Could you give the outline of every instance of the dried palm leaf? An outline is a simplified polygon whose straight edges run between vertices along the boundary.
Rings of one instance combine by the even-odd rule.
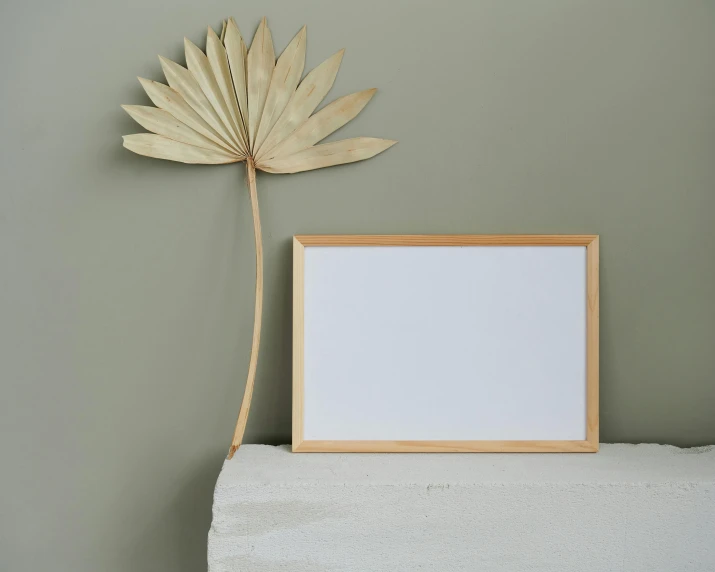
[[[305,38],[306,34],[306,27],[304,26],[287,47],[279,58],[274,69],[255,141],[254,148],[258,149],[276,123],[294,92],[301,78],[304,67],[306,46]]]
[[[269,160],[260,165],[261,170],[273,173],[294,173],[364,160],[374,156],[394,145],[397,141],[363,137],[359,137],[311,147],[291,155]]]
[[[256,294],[253,337],[247,382],[229,454],[230,459],[242,442],[254,387],[260,341],[263,286],[263,260],[261,230],[256,183],[256,169],[272,173],[294,173],[368,159],[394,145],[395,141],[362,137],[318,145],[316,144],[351,120],[364,108],[375,92],[371,89],[340,98],[314,115],[314,111],[332,87],[343,57],[342,49],[313,70],[300,82],[305,60],[306,36],[305,27],[300,30],[276,62],[271,34],[264,17],[261,22],[248,51],[234,20],[223,21],[220,37],[209,27],[205,53],[185,39],[187,68],[164,58],[159,57],[169,86],[139,78],[155,107],[122,106],[141,126],[152,132],[125,136],[124,147],[145,156],[187,163],[218,164],[246,161],[248,187],[253,217],[256,252]]]
[[[339,98],[311,117],[272,150],[266,154],[267,158],[282,157],[287,157],[314,145],[353,119],[365,106],[375,93],[377,89],[370,89]],[[266,164],[263,160],[258,160],[260,165]]]
[[[187,69],[172,61],[160,56],[161,64],[166,78],[170,86],[179,93],[194,111],[220,135],[231,146],[240,151],[240,147],[237,140],[233,137],[228,127],[221,119],[206,95],[202,90],[195,76]]]
[[[248,147],[243,128],[242,119],[239,109],[236,94],[234,89],[226,51],[221,41],[214,31],[209,26],[207,38],[207,58],[217,82],[222,97],[226,104],[230,117],[232,127],[237,137],[242,151],[247,152]]]
[[[240,149],[244,151],[238,129],[238,125],[234,122],[229,110],[229,105],[224,98],[207,56],[194,44],[185,37],[185,52],[188,69],[195,78],[201,89],[231,136],[232,142],[236,143]],[[231,96],[235,98],[233,92]]]
[[[229,18],[227,26],[224,43],[228,60],[241,120],[240,125],[243,140],[247,149],[249,148],[247,126],[248,109],[247,96],[247,72],[246,68],[247,62],[247,50],[243,39],[233,18]]]
[[[255,157],[259,158],[288,136],[310,116],[327,94],[334,82],[344,53],[344,48],[332,56],[309,73],[301,83],[291,98],[287,106],[261,147]]]
[[[124,136],[124,147],[136,153],[157,158],[196,164],[223,164],[236,162],[241,160],[238,156],[216,150],[211,150],[176,141],[160,135],[145,133]]]
[[[166,111],[152,107],[142,106],[122,105],[123,109],[138,123],[147,130],[175,141],[218,152],[225,153],[225,149],[184,124]]]
[[[275,65],[275,57],[271,33],[264,17],[260,24],[247,55],[247,63],[248,123],[248,130],[251,150],[253,150],[258,129]]]
[[[179,121],[220,146],[228,151],[238,153],[238,150],[234,148],[227,142],[200,117],[186,102],[178,92],[163,84],[142,78],[138,78],[152,102],[159,108],[165,110]]]

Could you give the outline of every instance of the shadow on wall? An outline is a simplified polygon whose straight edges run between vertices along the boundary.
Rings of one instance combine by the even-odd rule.
[[[122,530],[132,530],[126,543],[124,555],[120,556],[119,569],[130,570],[134,572],[194,572],[207,569],[207,536],[211,524],[214,487],[225,456],[212,454],[210,458],[205,457],[193,463],[191,468],[174,474],[165,466],[161,472],[172,476],[164,485],[156,484],[153,491],[145,491],[144,499],[158,498],[162,501],[160,507],[156,507],[156,500],[143,503],[136,503],[124,513],[124,518],[131,518],[135,525],[121,522]],[[151,481],[138,473],[135,486]]]
[[[244,443],[255,443],[278,445],[291,443],[292,403],[292,260],[293,242],[292,238],[265,241],[265,298],[263,310],[263,330],[255,389]],[[244,385],[245,373],[239,370],[236,374],[236,383],[242,394]],[[241,328],[251,327],[244,323]],[[248,352],[247,346],[243,351]]]

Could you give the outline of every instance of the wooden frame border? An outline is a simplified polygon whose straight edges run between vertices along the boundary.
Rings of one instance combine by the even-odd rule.
[[[293,452],[597,452],[599,446],[599,235],[296,235],[293,241],[293,395],[292,448]],[[587,272],[587,337],[587,378],[586,382],[587,414],[586,440],[580,441],[384,441],[308,441],[303,439],[304,278],[304,250],[306,246],[466,246],[471,245],[520,246],[586,246]]]

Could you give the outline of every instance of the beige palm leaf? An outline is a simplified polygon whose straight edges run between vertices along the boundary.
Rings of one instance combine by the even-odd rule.
[[[340,98],[313,114],[334,83],[343,55],[343,50],[333,55],[301,79],[305,63],[306,29],[302,28],[276,60],[270,31],[264,17],[248,50],[233,18],[223,23],[220,36],[209,26],[205,52],[185,38],[186,67],[159,57],[168,85],[138,78],[155,107],[128,105],[122,106],[133,119],[150,132],[124,136],[124,147],[140,155],[186,163],[207,164],[246,162],[248,188],[252,209],[256,249],[256,296],[252,347],[247,382],[229,455],[230,459],[243,441],[254,386],[260,341],[263,285],[263,260],[260,218],[257,199],[256,170],[274,173],[295,173],[368,159],[394,145],[396,141],[366,137],[361,137],[323,144],[318,143],[355,117],[375,94],[374,88]]]

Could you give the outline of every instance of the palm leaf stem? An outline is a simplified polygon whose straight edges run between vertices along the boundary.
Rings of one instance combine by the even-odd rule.
[[[248,157],[246,161],[246,167],[247,183],[253,216],[256,258],[256,280],[254,322],[253,335],[247,380],[236,426],[228,456],[230,460],[242,443],[245,431],[254,388],[260,342],[263,298],[263,253],[261,227],[256,184],[256,174],[255,165],[252,157]]]

